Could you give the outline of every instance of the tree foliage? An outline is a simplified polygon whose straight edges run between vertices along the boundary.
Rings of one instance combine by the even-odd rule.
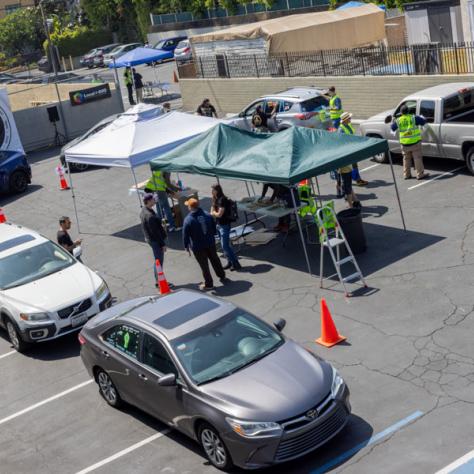
[[[112,39],[110,31],[104,30],[92,30],[85,26],[75,26],[73,27],[67,27],[63,29],[55,29],[50,35],[52,43],[58,48],[60,56],[68,57],[70,55],[74,57],[82,55],[86,53],[93,48],[104,44],[111,43]],[[45,50],[47,50],[47,42],[45,42]]]

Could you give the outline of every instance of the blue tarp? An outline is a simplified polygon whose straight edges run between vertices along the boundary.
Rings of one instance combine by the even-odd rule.
[[[115,65],[112,61],[109,66],[111,68],[117,68],[130,66],[134,66],[147,63],[151,63],[155,61],[159,61],[163,59],[168,55],[169,57],[169,52],[152,48],[139,47],[121,56],[116,60]]]
[[[351,8],[356,7],[367,5],[367,3],[356,1],[350,1],[346,3],[337,8],[338,10],[343,9]],[[381,10],[385,10],[385,6],[381,5],[377,5]]]

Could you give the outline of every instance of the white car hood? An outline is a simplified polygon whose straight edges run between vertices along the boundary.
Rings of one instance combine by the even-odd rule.
[[[381,112],[367,119],[362,121],[362,123],[365,122],[384,122],[385,118],[389,115],[391,115],[393,114],[393,110],[388,110]]]
[[[24,311],[30,311],[30,308],[35,311],[42,312],[54,311],[62,308],[92,296],[103,280],[97,275],[81,263],[76,263],[63,270],[27,284],[18,287],[3,291],[3,295],[18,306],[25,307]]]

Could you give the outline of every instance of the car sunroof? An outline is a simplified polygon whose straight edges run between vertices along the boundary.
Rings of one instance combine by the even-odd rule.
[[[35,240],[34,236],[30,234],[26,234],[21,236],[20,236],[0,243],[0,252],[7,250],[25,243]]]
[[[180,307],[162,316],[154,321],[154,323],[166,329],[170,330],[175,328],[203,314],[219,307],[217,303],[205,298],[201,298],[190,303]]]

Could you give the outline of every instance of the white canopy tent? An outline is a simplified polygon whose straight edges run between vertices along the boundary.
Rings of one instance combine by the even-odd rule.
[[[96,166],[130,168],[136,187],[138,182],[133,168],[145,164],[194,137],[208,130],[220,122],[218,119],[193,115],[176,111],[159,115],[149,107],[137,112],[130,109],[109,125],[99,132],[67,150],[65,154],[66,163],[78,163]],[[79,222],[71,173],[69,173],[73,200],[77,223],[79,231]]]

